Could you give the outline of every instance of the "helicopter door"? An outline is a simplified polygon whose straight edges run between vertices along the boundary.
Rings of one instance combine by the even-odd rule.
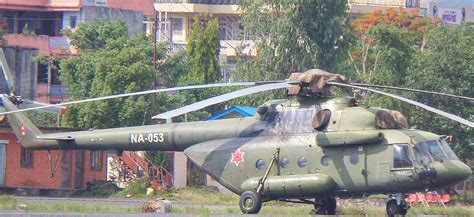
[[[414,164],[413,164],[409,146],[407,145],[409,144],[393,144],[393,158],[392,167],[391,171],[392,171],[391,177],[392,175],[392,180],[397,181],[403,181],[407,179],[409,179],[413,176]]]
[[[341,173],[341,177],[346,186],[352,189],[365,189],[368,184],[366,152],[366,148],[362,144],[357,146],[350,146],[344,147],[343,151],[344,165],[343,167],[339,168],[339,173]],[[343,174],[347,171],[347,175]]]

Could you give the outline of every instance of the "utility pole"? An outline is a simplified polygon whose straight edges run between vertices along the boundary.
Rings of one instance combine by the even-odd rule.
[[[154,10],[153,27],[153,44],[154,48],[153,57],[153,87],[151,88],[156,89],[157,89],[157,77],[156,73],[157,69],[157,30],[157,15],[156,10]],[[156,94],[153,94],[152,97],[152,102],[155,103],[156,103]]]

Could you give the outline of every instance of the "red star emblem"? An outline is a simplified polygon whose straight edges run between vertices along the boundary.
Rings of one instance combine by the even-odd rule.
[[[23,136],[21,137],[27,136],[27,133],[26,128],[23,124],[20,128],[20,136]]]
[[[241,152],[240,149],[238,149],[233,153],[231,153],[231,158],[232,156],[231,161],[233,164],[234,162],[237,167],[241,162],[244,162],[244,156],[245,152]]]

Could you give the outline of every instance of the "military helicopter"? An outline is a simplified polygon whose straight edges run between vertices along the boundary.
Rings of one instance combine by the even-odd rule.
[[[183,151],[190,160],[228,189],[240,196],[239,206],[243,213],[253,214],[259,212],[264,202],[275,200],[291,202],[313,204],[319,214],[336,214],[336,197],[342,198],[374,194],[389,194],[386,210],[389,216],[405,215],[409,207],[404,198],[407,193],[441,188],[453,185],[468,178],[472,173],[470,168],[458,159],[442,136],[415,129],[409,129],[406,118],[399,112],[386,109],[360,106],[354,97],[335,97],[330,94],[329,87],[336,86],[375,92],[389,96],[431,111],[472,128],[474,123],[453,115],[408,99],[377,90],[348,83],[343,75],[332,74],[316,68],[303,73],[294,73],[287,81],[279,82],[215,84],[163,89],[62,103],[60,106],[140,94],[221,86],[246,85],[254,86],[206,100],[155,116],[165,119],[238,97],[268,90],[288,88],[288,99],[268,101],[259,107],[254,117],[195,122],[160,124],[156,125],[48,134],[42,134],[22,112],[33,109],[17,109],[18,98],[3,95],[0,102],[0,115],[6,115],[10,125],[24,147],[37,150],[63,150],[76,149],[99,150],[132,150]]]

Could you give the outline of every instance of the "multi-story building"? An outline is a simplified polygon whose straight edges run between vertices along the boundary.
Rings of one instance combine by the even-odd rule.
[[[67,37],[62,36],[61,31],[65,29],[75,29],[81,23],[90,23],[98,21],[122,21],[128,24],[129,34],[133,35],[143,33],[154,13],[153,6],[153,0],[0,0],[0,27],[5,43],[7,60],[17,81],[16,93],[28,99],[51,103],[61,102],[67,90],[59,81],[56,67],[40,64],[32,60],[33,57],[40,55],[49,57],[53,55],[60,56],[78,55],[78,51],[71,46]],[[5,92],[6,87],[0,75],[0,92]]]
[[[79,55],[78,51],[71,46],[68,38],[61,35],[61,31],[65,29],[75,29],[81,23],[90,23],[98,21],[123,21],[128,24],[129,34],[131,35],[143,33],[154,14],[153,5],[153,0],[0,0],[0,30],[3,41],[3,47],[8,65],[14,75],[15,85],[15,94],[27,99],[50,103],[61,102],[66,95],[66,87],[60,82],[57,68],[50,64],[43,64],[33,60],[38,56],[59,56],[65,58],[71,55]],[[48,151],[35,151],[22,148],[15,136],[7,126],[0,126],[0,188],[30,188],[35,190],[44,189],[67,190],[84,189],[87,182],[107,179],[107,154],[103,151],[52,151],[50,157]],[[0,94],[9,92],[2,72],[0,72]],[[54,176],[50,175],[51,165],[56,162],[58,166],[54,166],[56,171]],[[55,131],[66,131],[66,129],[55,129]],[[48,157],[54,160],[48,162]]]
[[[179,48],[183,48],[188,34],[191,28],[193,17],[197,15],[203,15],[218,18],[221,42],[221,50],[220,54],[221,62],[225,64],[221,67],[225,79],[235,67],[236,63],[236,47],[243,48],[244,53],[252,55],[255,54],[254,44],[250,36],[244,34],[243,27],[241,21],[241,13],[239,9],[239,0],[156,0],[154,7],[157,12],[157,20],[161,21],[157,28],[157,40],[161,42],[166,41]],[[351,14],[355,15],[372,12],[378,9],[384,10],[390,8],[406,8],[419,7],[425,0],[349,0],[348,5]]]

